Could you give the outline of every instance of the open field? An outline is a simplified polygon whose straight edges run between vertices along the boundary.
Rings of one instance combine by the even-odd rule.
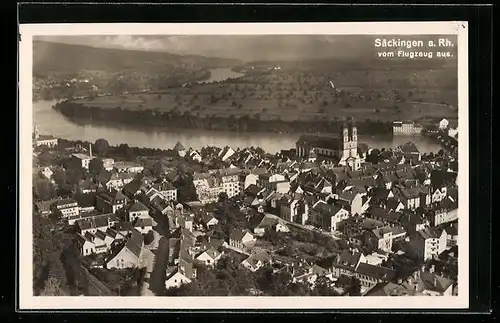
[[[389,70],[356,70],[348,72],[325,69],[321,70],[291,70],[247,75],[237,79],[232,79],[210,84],[197,84],[191,87],[178,88],[148,93],[104,96],[74,101],[85,106],[129,110],[149,110],[156,114],[170,114],[203,117],[217,116],[238,118],[246,116],[263,120],[302,121],[333,120],[342,116],[351,116],[363,120],[367,119],[387,121],[408,119],[417,121],[423,118],[440,118],[445,117],[453,119],[457,117],[457,95],[455,69],[451,67],[442,67],[438,69],[417,70],[410,72],[399,69]],[[336,89],[331,86],[330,81],[335,84]]]

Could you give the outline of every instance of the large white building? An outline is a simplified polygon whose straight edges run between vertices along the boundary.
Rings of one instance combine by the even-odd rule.
[[[417,135],[422,133],[423,127],[417,124],[412,121],[396,121],[394,122],[393,123],[393,134],[396,135]]]

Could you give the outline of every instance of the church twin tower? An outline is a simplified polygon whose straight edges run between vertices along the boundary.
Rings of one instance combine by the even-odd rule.
[[[323,157],[324,160],[337,161],[340,166],[348,166],[355,171],[361,167],[361,159],[358,153],[358,139],[357,128],[354,119],[343,119],[340,129],[340,137],[310,136],[304,135],[297,141],[296,146],[297,156],[314,160],[318,157]]]
[[[339,165],[348,165],[352,169],[356,170],[360,168],[361,161],[358,152],[358,147],[357,128],[354,119],[344,119],[342,124],[341,135],[342,141],[341,148],[342,146],[342,151],[340,155]]]

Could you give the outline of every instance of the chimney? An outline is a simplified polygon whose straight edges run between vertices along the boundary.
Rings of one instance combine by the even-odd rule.
[[[93,144],[89,143],[89,157],[92,158],[92,145]]]

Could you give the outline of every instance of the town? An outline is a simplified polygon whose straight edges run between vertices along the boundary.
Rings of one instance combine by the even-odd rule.
[[[457,296],[458,254],[458,169],[456,143],[456,130],[443,121],[436,125],[433,135],[443,143],[443,149],[435,153],[423,153],[410,141],[394,149],[376,149],[359,142],[356,121],[351,118],[343,118],[337,136],[299,135],[295,146],[272,155],[257,147],[204,147],[197,150],[178,143],[169,150],[130,147],[126,144],[111,146],[104,138],[91,142],[71,141],[40,133],[36,126],[33,135],[33,217],[34,279],[35,295],[136,296],[241,296],[245,295],[296,296]],[[404,127],[398,123],[396,132],[414,132]]]

